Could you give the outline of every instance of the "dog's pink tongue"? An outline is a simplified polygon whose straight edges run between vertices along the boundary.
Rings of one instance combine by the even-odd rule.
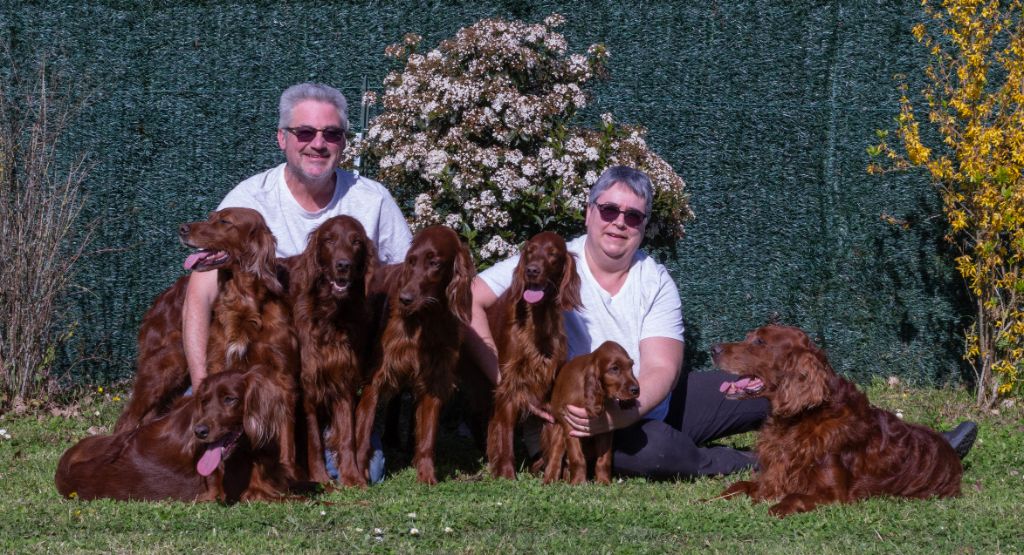
[[[197,251],[189,255],[184,262],[183,266],[185,270],[191,270],[199,260],[203,258],[206,254],[201,251]]]
[[[743,390],[752,382],[751,378],[742,378],[733,382],[725,382],[720,385],[720,392],[730,394],[728,393],[734,394]]]
[[[199,474],[205,477],[213,473],[219,464],[224,450],[223,446],[209,446],[198,462],[196,467]]]
[[[544,289],[527,289],[523,294],[523,298],[527,303],[534,304],[540,301],[544,296]]]

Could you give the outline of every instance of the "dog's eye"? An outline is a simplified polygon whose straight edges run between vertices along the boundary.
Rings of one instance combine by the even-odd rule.
[[[753,341],[753,344],[761,346],[761,345],[765,345],[765,341],[763,339],[759,338],[755,338]]]
[[[439,268],[441,265],[441,260],[437,258],[436,258],[429,260],[429,264],[431,268]]]
[[[238,397],[230,396],[226,396],[224,399],[224,404],[227,405],[233,405],[237,403],[239,399]]]
[[[609,372],[613,374],[617,374],[621,371],[618,365],[613,365],[609,367]]]

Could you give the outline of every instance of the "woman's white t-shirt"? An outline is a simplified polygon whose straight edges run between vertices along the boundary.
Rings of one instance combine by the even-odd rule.
[[[683,341],[684,328],[680,298],[677,287],[665,268],[641,250],[635,254],[625,282],[615,295],[611,295],[600,286],[591,272],[585,259],[585,234],[567,243],[568,250],[576,256],[576,265],[581,281],[581,299],[583,308],[564,314],[570,358],[591,352],[607,339],[620,344],[634,361],[634,374],[639,377],[641,370],[639,343],[643,338],[662,337]],[[513,256],[478,274],[498,297],[510,287],[519,256]],[[658,419],[663,418],[662,410],[668,406],[659,406],[645,417]]]
[[[570,357],[589,353],[606,341],[613,341],[623,346],[633,360],[633,374],[639,379],[642,366],[640,362],[640,341],[652,337],[663,337],[683,341],[683,312],[678,290],[667,269],[641,250],[635,254],[623,287],[612,296],[597,283],[587,261],[586,248],[587,236],[583,236],[566,243],[567,250],[577,257],[577,270],[580,274],[580,296],[584,307],[563,313]],[[512,256],[479,273],[480,278],[498,297],[510,287],[519,256]],[[643,418],[663,421],[668,412],[670,394]]]

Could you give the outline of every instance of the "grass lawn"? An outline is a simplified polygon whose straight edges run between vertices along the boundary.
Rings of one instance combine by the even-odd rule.
[[[111,427],[124,401],[111,391],[84,393],[70,411],[40,410],[0,416],[0,425],[12,438],[0,438],[0,552],[227,553],[353,552],[534,553],[685,553],[696,552],[761,553],[1024,553],[1024,413],[1019,405],[1000,408],[999,414],[975,414],[968,392],[957,390],[920,390],[878,383],[867,389],[875,404],[903,413],[906,419],[946,429],[965,417],[980,421],[979,441],[966,459],[962,498],[950,500],[913,501],[876,499],[850,506],[831,506],[781,520],[767,515],[767,504],[753,505],[747,499],[707,502],[737,477],[658,483],[635,478],[608,486],[543,486],[537,477],[524,476],[515,481],[494,481],[481,472],[482,460],[468,442],[446,433],[439,448],[439,486],[421,486],[409,468],[395,468],[383,484],[363,490],[341,490],[304,503],[235,505],[64,500],[57,493],[52,480],[59,455],[92,427]],[[751,433],[733,440],[748,446],[754,439]]]

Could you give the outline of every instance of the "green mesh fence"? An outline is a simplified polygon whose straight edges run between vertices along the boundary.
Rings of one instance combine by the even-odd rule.
[[[943,221],[935,193],[922,175],[868,177],[865,150],[877,128],[889,128],[897,109],[894,73],[913,73],[925,61],[908,32],[920,16],[915,2],[555,2],[410,3],[234,2],[89,2],[54,0],[0,5],[0,28],[20,64],[29,65],[41,51],[55,52],[50,64],[66,71],[94,100],[75,123],[66,146],[91,154],[87,216],[101,220],[95,253],[80,270],[79,283],[60,326],[78,325],[63,362],[76,379],[101,382],[131,376],[138,322],[154,296],[180,275],[185,252],[174,235],[178,223],[202,218],[236,182],[282,160],[274,139],[277,95],[288,85],[308,79],[335,84],[357,105],[363,78],[377,88],[390,67],[382,51],[408,31],[422,34],[428,47],[481,17],[502,16],[537,21],[555,10],[568,16],[565,33],[574,52],[601,41],[611,50],[611,79],[598,85],[589,120],[608,110],[619,121],[647,125],[649,144],[687,180],[697,218],[674,251],[658,253],[678,282],[686,313],[689,366],[707,368],[710,344],[734,339],[771,318],[806,328],[826,347],[837,370],[860,381],[893,374],[923,385],[960,381],[966,374],[959,357],[961,330],[968,313],[942,240]],[[883,214],[908,223],[906,229],[883,222]]]

